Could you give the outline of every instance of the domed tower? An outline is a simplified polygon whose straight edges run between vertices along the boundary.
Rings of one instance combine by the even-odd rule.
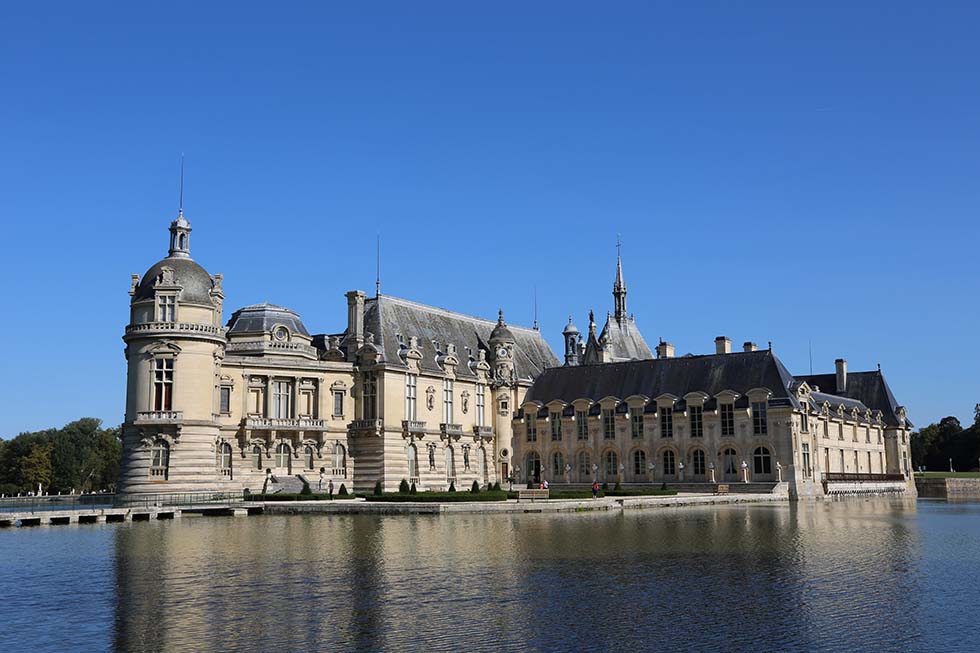
[[[494,377],[498,382],[509,383],[514,380],[514,351],[516,340],[513,334],[504,322],[502,309],[498,314],[498,321],[491,333],[488,342],[491,349],[491,355]]]
[[[570,315],[569,320],[562,333],[565,343],[565,366],[571,366],[579,365],[581,334],[574,324]]]
[[[494,460],[500,461],[498,471],[503,478],[510,474],[511,457],[513,450],[513,434],[511,412],[517,409],[519,399],[514,362],[516,350],[516,338],[504,321],[503,310],[499,310],[497,323],[491,332],[487,343],[490,348],[490,361],[492,372],[491,384],[494,409]]]
[[[181,210],[169,227],[170,241],[168,256],[155,264],[141,277],[132,275],[130,319],[123,338],[128,366],[126,413],[123,429],[123,454],[119,491],[126,493],[159,493],[219,489],[224,485],[215,464],[215,448],[219,435],[215,404],[216,380],[226,341],[222,324],[222,275],[212,276],[190,257],[189,242],[191,227]]]

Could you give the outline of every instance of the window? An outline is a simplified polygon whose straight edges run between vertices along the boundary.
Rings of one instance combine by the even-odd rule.
[[[615,451],[610,450],[606,452],[604,461],[605,463],[605,475],[607,479],[616,477],[618,473],[618,457]]]
[[[766,447],[758,447],[754,450],[753,457],[754,466],[753,469],[754,474],[772,474],[772,464],[770,452]]]
[[[753,419],[753,434],[759,436],[767,435],[767,401],[761,402],[752,402],[751,408]]]
[[[664,451],[662,455],[663,463],[663,475],[674,475],[676,472],[676,468],[675,455],[673,451],[668,449]]]
[[[866,443],[870,443],[871,441],[870,426],[866,424],[865,429],[865,439]],[[870,470],[870,466],[869,464],[869,468]]]
[[[673,438],[673,417],[672,413],[673,411],[672,407],[659,407],[660,415],[661,437],[666,438]]]
[[[550,412],[550,419],[551,441],[562,441],[562,424],[561,413],[557,412]]]
[[[885,468],[884,463],[883,452],[879,452],[878,454],[879,460],[879,469],[880,473],[885,473]]]
[[[804,404],[801,414],[801,432],[805,433],[809,433],[809,427],[807,407]]]
[[[290,466],[290,448],[288,444],[284,443],[277,444],[276,455],[276,467],[283,469],[289,470]]]
[[[405,378],[405,420],[414,421],[417,419],[417,375],[411,374],[407,374]]]
[[[811,476],[810,453],[810,448],[808,443],[802,443],[802,460],[803,474],[804,478],[808,478]]]
[[[639,449],[634,451],[633,456],[633,472],[636,477],[642,477],[646,472],[646,456],[645,451]]]
[[[216,450],[216,466],[218,469],[221,476],[231,478],[232,476],[232,449],[230,444],[226,443],[221,443]]]
[[[602,412],[603,434],[604,439],[610,440],[611,439],[615,439],[615,422],[614,411],[611,409],[603,409]]]
[[[344,391],[333,391],[333,417],[342,417],[344,413]]]
[[[541,478],[541,462],[540,457],[537,452],[532,451],[528,453],[525,459],[525,475],[528,480],[534,482],[539,482]]]
[[[346,451],[343,445],[336,443],[333,450],[332,467],[332,474],[336,476],[347,477],[346,460]]]
[[[307,445],[304,449],[305,470],[311,470],[315,469],[315,459],[314,450],[312,446]]]
[[[367,420],[373,420],[377,419],[378,412],[377,399],[378,390],[376,373],[372,372],[366,372],[363,377],[362,386],[363,391],[362,395],[362,419]]]
[[[703,437],[703,406],[689,406],[691,437]]]
[[[174,322],[175,318],[176,296],[172,295],[161,295],[157,297],[158,321],[163,322]]]
[[[903,466],[904,472],[906,476],[909,474],[909,470],[908,453],[907,451],[903,450],[902,454]]]
[[[823,421],[822,426],[823,438],[829,438],[829,426],[827,421]]]
[[[276,418],[285,419],[291,417],[292,382],[287,381],[273,381],[273,413],[272,417]]]
[[[721,434],[723,436],[735,436],[734,413],[734,404],[720,404]]]
[[[644,436],[644,418],[642,408],[637,408],[631,415],[631,437],[634,439],[642,439]]]
[[[150,477],[167,480],[168,476],[169,460],[169,444],[163,440],[156,440],[152,446],[151,451]]]
[[[859,457],[858,451],[854,451],[853,453],[854,465],[854,469],[855,473],[856,473],[860,472]]]
[[[705,475],[705,452],[699,448],[693,451],[693,474],[697,476],[701,476]]]
[[[535,412],[530,414],[525,417],[526,429],[526,440],[529,442],[536,442],[537,438],[537,433],[536,424],[537,416]]]
[[[581,451],[578,455],[578,466],[579,480],[581,481],[590,477],[592,472],[591,467],[591,459],[590,454],[586,451]]]
[[[154,401],[153,403],[155,411],[167,411],[172,410],[172,397],[174,374],[174,358],[156,358],[154,361],[154,367],[153,371],[154,379]]]
[[[231,387],[224,386],[219,388],[219,412],[223,414],[230,414],[231,391]]]
[[[726,448],[722,454],[724,474],[730,476],[737,476],[738,472],[737,455],[736,451],[731,448]]]
[[[486,386],[483,384],[476,384],[476,425],[481,426],[486,426],[486,421],[485,409],[486,401]]]
[[[417,447],[413,444],[409,444],[406,450],[408,469],[409,482],[412,483],[417,482],[418,474]]]
[[[870,473],[872,472],[872,454],[869,450],[867,453],[867,472]]]
[[[565,466],[563,454],[560,452],[554,452],[552,455],[553,479],[557,479],[565,474]]]
[[[444,406],[443,415],[443,422],[447,424],[453,423],[454,415],[454,380],[446,378],[443,382],[443,402]]]
[[[837,426],[838,434],[838,440],[843,440],[844,438],[843,424],[838,422]]]
[[[581,441],[587,441],[589,438],[588,434],[587,411],[576,411],[575,415],[577,439]]]
[[[252,461],[252,465],[253,469],[258,470],[262,470],[262,450],[260,446],[256,445],[253,446],[251,451]]]

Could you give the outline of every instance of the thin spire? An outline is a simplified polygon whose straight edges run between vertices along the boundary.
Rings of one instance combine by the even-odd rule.
[[[617,264],[616,275],[613,288],[615,316],[618,320],[624,319],[627,315],[626,304],[626,296],[627,292],[622,270],[621,253],[621,238],[617,234]]]
[[[533,314],[534,318],[533,323],[533,330],[539,330],[538,323],[538,314],[537,293],[536,284],[533,291]]]
[[[380,234],[377,234],[376,241],[376,298],[380,296],[380,284],[381,286],[380,277]]]
[[[179,217],[183,215],[182,210],[183,193],[184,181],[184,154],[182,151],[181,158],[180,172],[179,191]]]

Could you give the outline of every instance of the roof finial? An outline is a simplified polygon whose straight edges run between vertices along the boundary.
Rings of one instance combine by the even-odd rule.
[[[180,172],[179,191],[179,208],[178,217],[182,217],[182,201],[183,197],[184,175],[184,154],[182,151],[181,158]]]
[[[534,318],[533,323],[533,330],[539,330],[537,312],[538,314],[537,295],[537,290],[535,284],[533,292],[533,314]]]
[[[380,296],[380,234],[377,234],[376,241],[376,298]]]
[[[501,308],[499,309],[498,310],[498,325],[502,325],[501,326],[505,325],[502,308]]]

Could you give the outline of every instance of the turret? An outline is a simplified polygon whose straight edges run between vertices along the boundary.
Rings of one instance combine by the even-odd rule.
[[[580,361],[580,353],[581,335],[579,331],[572,321],[572,317],[570,315],[568,323],[562,332],[565,344],[565,366],[571,366],[578,365]]]

